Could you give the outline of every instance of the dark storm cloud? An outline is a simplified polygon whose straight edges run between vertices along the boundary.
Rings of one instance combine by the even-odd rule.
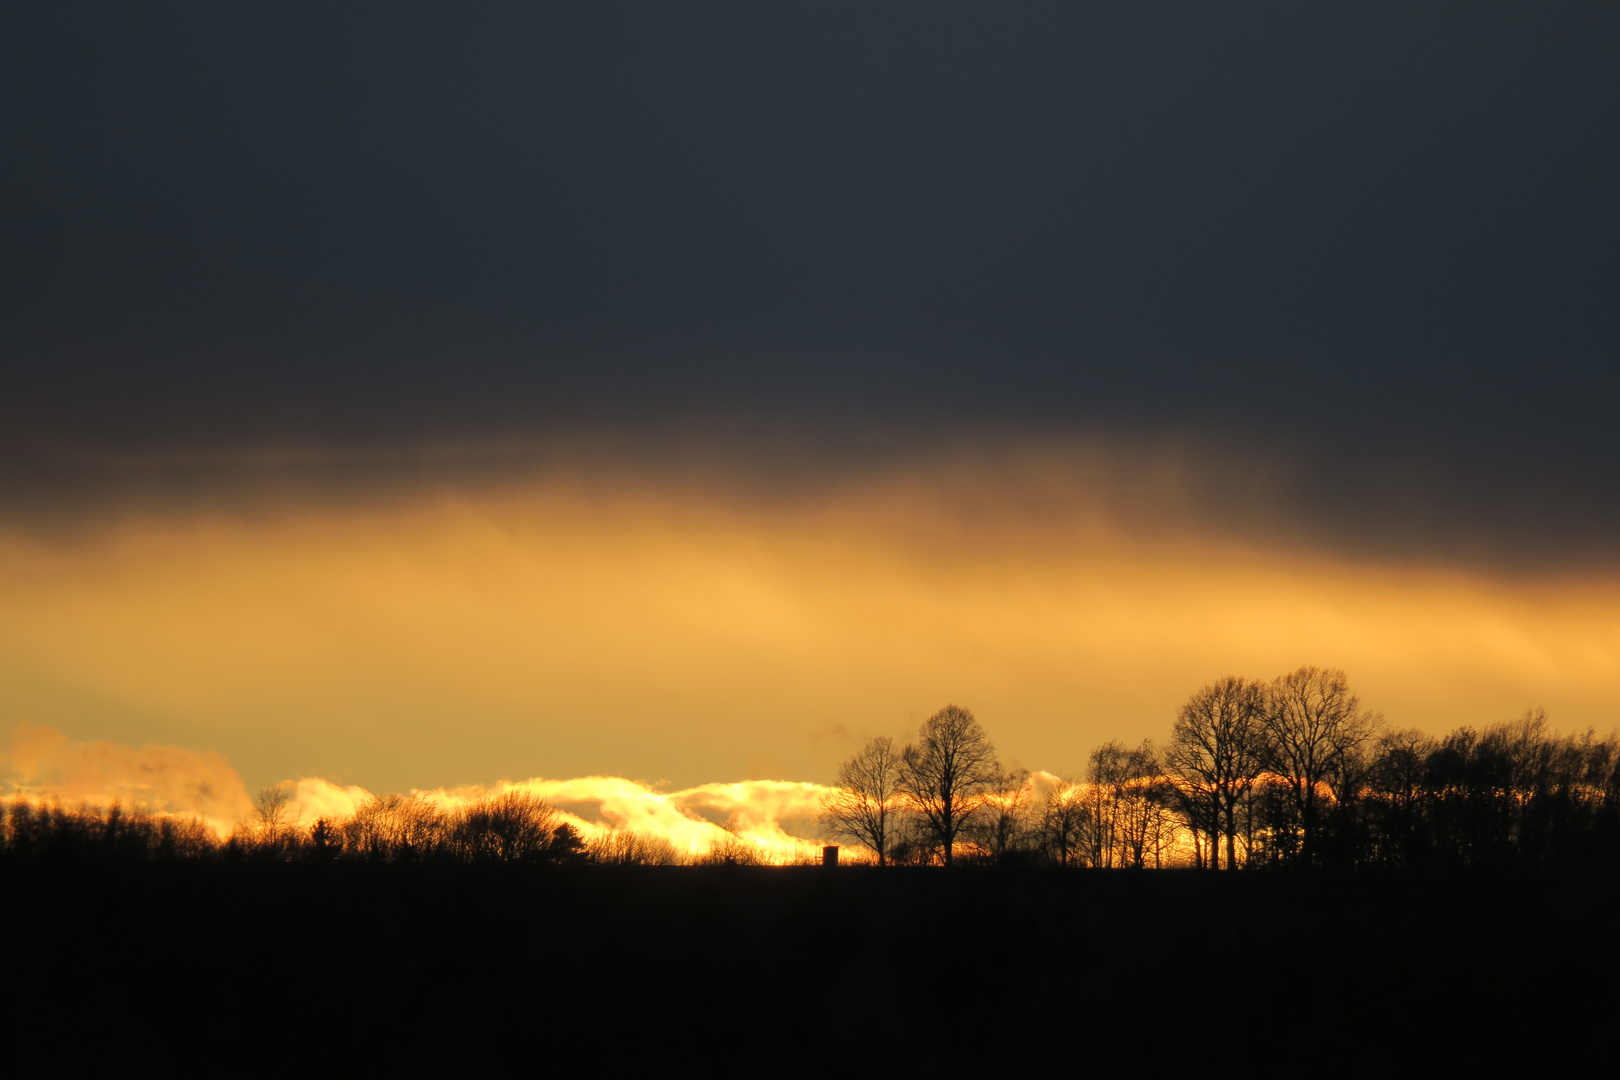
[[[0,32],[4,215],[5,493],[14,507],[117,485],[122,474],[83,464],[204,447],[390,445],[726,423],[817,432],[794,452],[853,461],[941,430],[1189,436],[1288,462],[1290,513],[1334,541],[1504,552],[1529,561],[1604,558],[1620,535],[1620,442],[1611,434],[1620,242],[1620,11],[1597,5],[1058,5],[926,5],[325,6],[126,5],[11,8]]]

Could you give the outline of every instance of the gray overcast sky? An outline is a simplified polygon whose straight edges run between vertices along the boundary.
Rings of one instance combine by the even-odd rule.
[[[85,474],[82,454],[309,443],[405,443],[726,420],[821,432],[802,454],[859,462],[875,431],[924,441],[943,424],[1048,434],[1188,432],[1293,461],[1301,513],[1330,533],[1473,544],[1522,562],[1613,561],[1620,533],[1620,446],[1612,420],[1620,339],[1620,7],[1595,4],[929,4],[10,5],[0,17],[0,363],[0,495],[14,512],[117,485]]]

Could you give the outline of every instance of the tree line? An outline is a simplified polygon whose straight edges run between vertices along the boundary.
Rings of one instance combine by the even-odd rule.
[[[200,819],[154,813],[142,807],[82,805],[71,807],[19,797],[0,802],[0,854],[24,858],[72,858],[120,860],[231,859],[279,862],[478,863],[545,865],[753,865],[763,861],[755,846],[731,831],[702,856],[682,851],[663,838],[621,829],[583,838],[544,798],[516,789],[453,807],[414,795],[388,794],[370,797],[348,818],[323,817],[301,825],[288,790],[280,786],[262,789],[248,818],[222,839]]]
[[[1479,730],[1465,726],[1439,737],[1387,726],[1380,715],[1363,708],[1342,670],[1304,667],[1268,682],[1228,676],[1195,691],[1178,711],[1166,743],[1110,741],[1092,752],[1082,778],[1051,778],[1002,768],[990,740],[969,710],[949,705],[921,724],[916,740],[901,748],[888,738],[875,738],[842,765],[821,817],[826,832],[863,848],[878,864],[951,865],[962,861],[1077,867],[1194,867],[1211,870],[1262,867],[1546,866],[1620,862],[1620,740],[1590,730],[1576,736],[1555,734],[1542,710]]]
[[[0,822],[0,842],[8,853],[19,856],[149,859],[235,857],[277,861],[351,859],[394,862],[431,861],[554,863],[581,861],[594,854],[576,832],[543,799],[516,790],[449,810],[413,796],[385,795],[369,799],[347,819],[320,818],[307,826],[298,825],[287,789],[276,787],[261,790],[251,817],[222,840],[200,820],[155,814],[142,808],[82,806],[71,808],[14,798]]]
[[[1440,737],[1388,726],[1351,691],[1343,671],[1305,667],[1268,682],[1226,677],[1195,691],[1179,709],[1166,742],[1107,743],[1094,749],[1080,778],[1005,769],[984,729],[968,709],[950,704],[926,720],[908,745],[877,737],[842,764],[821,809],[822,833],[862,848],[877,866],[978,864],[1105,868],[1546,866],[1620,863],[1620,740],[1553,732],[1542,710],[1479,730],[1465,726]],[[700,857],[678,850],[664,838],[621,830],[585,838],[542,798],[515,790],[454,807],[398,793],[372,797],[346,818],[300,824],[285,786],[261,791],[250,818],[221,840],[202,822],[119,805],[69,808],[18,797],[0,803],[0,852],[16,857],[51,856],[150,859],[252,858],[258,860],[636,865],[763,862],[759,848],[733,833]]]

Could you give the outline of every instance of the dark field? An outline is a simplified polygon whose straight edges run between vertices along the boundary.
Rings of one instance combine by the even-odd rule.
[[[521,1072],[609,1072],[690,1062],[723,1073],[889,1068],[1000,1071],[1032,1062],[1157,1074],[1297,1071],[1317,1076],[1614,1067],[1619,943],[1615,933],[1616,880],[1610,876],[1243,873],[704,867],[541,867],[35,861],[0,863],[8,995],[4,1026],[6,1060],[56,1071],[87,1063],[209,1074],[501,1066]]]

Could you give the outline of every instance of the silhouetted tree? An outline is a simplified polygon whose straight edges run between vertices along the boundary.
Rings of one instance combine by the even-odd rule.
[[[91,858],[124,861],[152,859],[199,858],[215,855],[221,848],[211,829],[195,818],[159,815],[142,806],[128,807],[117,801],[105,806],[82,805],[69,811],[58,803],[40,803],[22,796],[0,804],[0,851],[19,857]]]
[[[1086,797],[1086,789],[1065,779],[1047,789],[1043,797],[1039,834],[1040,848],[1046,857],[1065,867],[1083,862],[1085,858],[1085,846],[1092,827],[1092,813]]]
[[[1028,818],[1030,786],[1030,773],[1026,768],[999,773],[990,786],[984,806],[968,830],[970,836],[988,858],[1000,866],[1027,857],[1032,826]]]
[[[217,854],[219,846],[216,836],[202,821],[195,818],[164,817],[158,823],[158,840],[155,853],[159,858],[172,859],[194,859],[207,857]]]
[[[1092,750],[1089,757],[1086,775],[1091,816],[1090,861],[1094,867],[1113,867],[1117,850],[1116,838],[1118,815],[1114,797],[1116,791],[1123,783],[1128,772],[1126,761],[1129,749],[1118,740],[1110,740]]]
[[[1407,865],[1421,858],[1428,845],[1426,814],[1428,760],[1439,746],[1437,739],[1415,730],[1386,730],[1378,736],[1372,753],[1367,779],[1367,810],[1371,832],[1370,860],[1383,865]]]
[[[561,855],[563,846],[578,849],[578,835],[560,821],[555,810],[541,798],[527,792],[513,790],[468,804],[456,814],[450,827],[451,845],[462,858],[503,862],[548,861]],[[560,829],[568,829],[567,836],[573,840],[572,845],[560,845],[558,835]]]
[[[668,840],[660,837],[649,837],[627,830],[614,830],[600,835],[585,846],[585,857],[592,862],[610,865],[678,865],[688,861]]]
[[[341,854],[343,846],[342,832],[339,826],[328,818],[321,817],[314,822],[310,829],[309,857],[321,861],[329,861]]]
[[[1160,866],[1163,851],[1173,831],[1172,806],[1158,751],[1149,739],[1125,754],[1123,774],[1117,778],[1112,800],[1117,820],[1114,835],[1119,848],[1121,865],[1141,869],[1151,860],[1154,866]]]
[[[292,823],[294,816],[294,810],[290,794],[286,788],[281,786],[273,786],[261,789],[256,799],[252,819],[256,827],[262,834],[269,835],[275,834]]]
[[[1382,718],[1362,709],[1342,670],[1304,667],[1276,679],[1267,689],[1265,707],[1260,717],[1264,728],[1264,766],[1279,780],[1293,818],[1293,833],[1281,846],[1285,854],[1308,863],[1318,860],[1318,843],[1323,824],[1323,802],[1334,780],[1347,795],[1363,773],[1361,752],[1372,739]],[[1289,828],[1287,822],[1276,822],[1276,828]]]
[[[916,743],[906,746],[902,756],[901,788],[912,802],[925,829],[937,843],[944,865],[952,865],[955,846],[963,831],[983,806],[1001,774],[994,748],[969,710],[950,704],[922,723]]]
[[[879,867],[887,865],[889,852],[894,843],[903,760],[888,737],[877,737],[840,766],[835,789],[823,799],[820,822],[829,835],[850,840],[869,849],[876,855]]]
[[[1170,799],[1163,781],[1163,767],[1157,751],[1149,739],[1134,748],[1112,739],[1092,752],[1088,765],[1089,800],[1093,813],[1093,865],[1111,867],[1117,864],[1141,868],[1152,853],[1156,865],[1168,839]]]
[[[1181,709],[1165,752],[1165,764],[1185,806],[1196,809],[1188,816],[1191,822],[1213,822],[1227,842],[1226,864],[1229,869],[1237,867],[1236,839],[1239,832],[1239,807],[1263,768],[1263,722],[1267,693],[1261,684],[1234,676],[1225,678],[1196,691]],[[1210,869],[1219,869],[1218,843],[1210,843]]]
[[[297,845],[297,839],[293,834],[296,811],[288,788],[278,785],[261,789],[256,798],[245,835],[238,837],[238,843],[258,858],[284,858],[290,856]]]
[[[1613,735],[1600,741],[1591,729],[1576,738],[1549,732],[1544,711],[1532,710],[1520,719],[1488,727],[1482,732],[1464,726],[1437,740],[1416,732],[1388,732],[1381,736],[1369,756],[1363,795],[1367,858],[1383,865],[1408,865],[1429,861],[1467,866],[1508,865],[1540,866],[1586,862],[1607,863],[1620,858],[1620,799],[1616,799],[1616,758],[1620,756],[1620,744]]]
[[[548,862],[563,863],[576,863],[585,861],[585,842],[578,830],[570,824],[562,822],[554,828],[551,840],[544,857]]]
[[[734,817],[724,823],[725,834],[713,844],[708,852],[695,860],[699,865],[752,866],[763,864],[764,859],[758,845],[742,835],[738,820]]]
[[[890,865],[921,866],[933,865],[944,861],[938,839],[923,816],[915,811],[901,815],[896,823],[895,840],[890,849]]]
[[[345,825],[345,847],[370,859],[382,861],[413,861],[436,854],[443,848],[450,824],[443,813],[433,804],[413,796],[392,794],[377,796],[361,804],[352,818]]]
[[[141,859],[149,857],[154,853],[158,836],[157,822],[150,813],[139,807],[127,810],[116,800],[99,813],[99,847],[101,856],[122,859]],[[97,811],[90,811],[89,821],[94,822]]]

